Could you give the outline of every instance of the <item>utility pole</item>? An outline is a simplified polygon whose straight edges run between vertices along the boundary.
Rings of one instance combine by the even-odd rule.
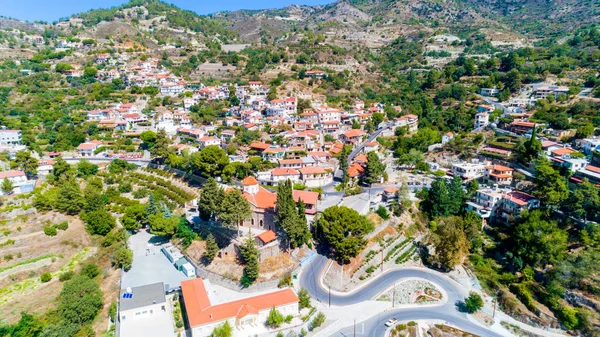
[[[329,302],[329,307],[331,307],[331,285],[329,285],[329,299],[328,304]]]
[[[356,337],[356,319],[354,319],[354,331],[353,336]]]
[[[384,262],[384,249],[382,249],[381,252],[381,271],[383,274]]]
[[[493,318],[495,318],[495,314],[496,310],[497,299],[495,297],[493,300],[494,305],[493,314]]]

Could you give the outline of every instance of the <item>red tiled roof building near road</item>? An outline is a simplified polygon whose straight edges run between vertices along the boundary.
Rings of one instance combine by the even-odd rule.
[[[214,329],[227,321],[233,327],[243,328],[247,326],[262,324],[266,322],[269,313],[272,308],[276,308],[281,313],[285,315],[298,315],[298,298],[292,289],[288,288],[256,296],[225,303],[215,304],[211,303],[204,280],[200,278],[189,280],[181,282],[182,295],[186,310],[189,324],[193,337],[201,337],[210,336]]]

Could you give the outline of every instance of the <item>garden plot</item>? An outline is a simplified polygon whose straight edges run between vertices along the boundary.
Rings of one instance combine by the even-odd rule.
[[[421,304],[430,304],[438,302],[442,300],[443,296],[440,289],[432,283],[423,279],[408,279],[395,284],[395,289],[393,288],[388,291],[379,298],[379,300],[394,300],[396,305]]]

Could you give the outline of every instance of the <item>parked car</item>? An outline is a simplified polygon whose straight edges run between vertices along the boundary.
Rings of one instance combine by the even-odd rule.
[[[386,327],[390,327],[396,324],[399,321],[395,318],[392,318],[386,322],[385,325]]]

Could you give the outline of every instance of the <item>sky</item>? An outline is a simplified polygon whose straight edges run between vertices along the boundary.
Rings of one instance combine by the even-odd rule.
[[[56,21],[60,18],[71,16],[73,14],[87,11],[91,9],[100,8],[106,8],[120,5],[129,1],[127,0],[0,0],[0,16],[16,18],[20,20],[33,22],[38,20],[50,22]],[[280,8],[290,4],[314,5],[331,3],[333,0],[255,0],[251,1],[243,0],[223,0],[219,1],[209,0],[166,0],[165,2],[171,3],[183,9],[191,10],[199,14],[208,14],[220,11],[232,11],[240,9],[253,9]]]

